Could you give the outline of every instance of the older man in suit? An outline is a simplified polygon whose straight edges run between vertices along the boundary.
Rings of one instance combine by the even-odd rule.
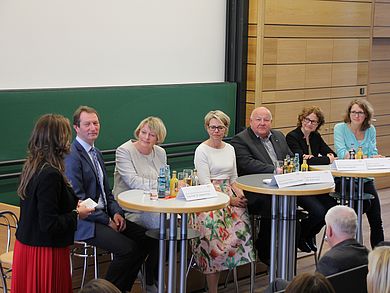
[[[99,134],[100,126],[97,110],[87,106],[81,106],[74,112],[73,125],[77,135],[71,146],[71,153],[65,158],[66,174],[77,196],[81,200],[91,199],[98,203],[93,213],[84,220],[79,219],[75,239],[84,241],[90,244],[108,251],[114,254],[114,258],[107,271],[106,279],[118,287],[122,292],[130,291],[150,247],[150,242],[145,235],[145,229],[132,222],[125,220],[123,216],[123,211],[114,198],[111,192],[102,156],[99,150],[95,148],[94,143]]]
[[[355,240],[357,221],[357,217],[355,211],[351,208],[341,205],[330,208],[325,217],[327,242],[331,248],[319,261],[317,267],[317,271],[327,276],[369,263],[368,262],[368,249],[364,246]]]
[[[274,173],[274,162],[278,160],[283,160],[287,155],[294,156],[288,146],[284,135],[279,131],[271,129],[272,121],[272,115],[268,108],[262,107],[258,107],[253,110],[250,117],[250,126],[233,137],[231,143],[235,149],[238,175],[240,176],[249,174],[270,173]],[[270,232],[271,222],[270,218],[271,208],[271,196],[262,196],[249,192],[245,192],[248,202],[248,209],[250,214],[259,214],[262,216],[258,238],[255,244],[258,251],[259,257],[264,263],[269,264],[270,244]]]

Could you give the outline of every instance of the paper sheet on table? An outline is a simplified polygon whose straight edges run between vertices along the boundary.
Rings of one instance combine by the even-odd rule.
[[[274,180],[277,186],[280,188],[307,184],[326,183],[334,183],[333,177],[330,171],[313,171],[309,172],[296,172],[285,174],[275,175],[273,179],[270,184],[271,186]]]
[[[365,161],[368,170],[385,169],[390,169],[390,158],[368,158],[363,160]]]
[[[362,171],[373,170],[386,169],[390,169],[390,158],[368,158],[366,159],[360,159],[350,160],[346,159],[342,160],[335,160],[332,164],[332,169],[335,169],[341,171]]]
[[[179,199],[184,199],[188,201],[204,199],[210,198],[217,197],[217,194],[213,184],[209,184],[205,185],[202,185],[183,187],[180,189],[178,194],[176,198]]]

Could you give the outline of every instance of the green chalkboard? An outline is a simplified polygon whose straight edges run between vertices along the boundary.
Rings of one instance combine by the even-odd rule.
[[[144,118],[151,115],[160,117],[164,122],[168,132],[165,143],[201,140],[207,136],[203,126],[204,115],[211,110],[220,109],[229,115],[232,120],[229,136],[234,133],[234,129],[236,105],[236,83],[208,83],[206,84],[194,84],[172,85],[86,88],[53,89],[11,90],[0,91],[0,121],[1,125],[0,156],[1,161],[25,158],[27,142],[34,124],[38,117],[46,113],[58,113],[68,117],[71,121],[74,110],[80,105],[86,105],[94,107],[99,112],[101,123],[101,129],[99,138],[96,144],[100,149],[114,149],[122,143],[133,137],[133,131],[140,121]],[[2,185],[10,182],[0,182],[0,201],[4,201],[1,194],[3,194]]]
[[[126,87],[91,88],[30,90],[10,91],[0,91],[0,119],[2,127],[2,136],[0,144],[0,161],[21,158],[25,157],[26,144],[35,121],[41,115],[47,113],[57,113],[67,116],[70,120],[74,111],[79,105],[88,105],[97,109],[100,115],[101,125],[101,133],[97,145],[102,149],[112,149],[133,136],[133,130],[144,117],[152,115],[160,117],[166,125],[168,134],[165,142],[172,142],[202,139],[206,134],[203,127],[203,117],[209,110],[218,109],[225,111],[232,118],[234,126],[236,87],[234,83],[212,83],[210,84],[198,84]]]

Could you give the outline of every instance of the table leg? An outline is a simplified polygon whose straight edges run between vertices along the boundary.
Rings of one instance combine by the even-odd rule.
[[[168,292],[171,293],[175,293],[176,291],[176,271],[177,249],[177,214],[170,214],[169,223],[169,250],[168,271]]]
[[[363,244],[362,229],[362,221],[363,207],[363,203],[364,183],[364,178],[358,178],[358,205],[357,218],[358,222],[357,229],[356,238],[359,243]]]
[[[350,180],[350,188],[349,207],[353,208],[354,206],[354,190],[355,192],[354,183],[354,178],[351,177]]]
[[[185,293],[186,291],[186,280],[187,260],[187,221],[188,215],[184,213],[182,214],[181,215],[181,246],[180,267],[180,293]]]
[[[346,197],[346,179],[345,177],[341,177],[341,192],[340,190],[341,198],[341,204],[344,205],[345,205]]]
[[[278,259],[278,264],[280,263],[280,267],[278,267],[278,277],[283,278],[281,279],[287,280],[287,262],[289,255],[288,239],[289,233],[289,200],[288,196],[282,196],[281,199],[282,200],[281,207],[281,229],[279,232],[280,237],[280,241],[278,244],[278,250],[282,253],[280,254],[281,258],[280,261]]]
[[[274,281],[276,276],[276,243],[278,215],[278,198],[276,195],[272,195],[272,201],[271,222],[271,233],[270,254],[270,264],[269,281],[270,283]]]
[[[295,274],[296,260],[296,220],[297,222],[296,215],[296,197],[294,196],[289,196],[289,233],[288,238],[289,242],[288,246],[289,252],[289,256],[287,262],[288,267],[287,272],[287,280],[292,280]]]
[[[165,254],[166,248],[165,244],[166,244],[165,240],[166,228],[166,220],[167,216],[165,213],[161,213],[160,216],[160,227],[159,232],[160,230],[159,241],[159,258],[158,279],[158,292],[160,293],[164,293],[164,282],[165,278],[164,274],[165,270]]]

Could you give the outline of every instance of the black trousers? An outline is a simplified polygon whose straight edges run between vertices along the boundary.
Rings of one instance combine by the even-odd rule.
[[[156,242],[146,236],[144,228],[130,221],[126,220],[126,229],[122,232],[116,232],[111,227],[96,222],[95,237],[90,239],[86,240],[87,243],[103,249],[115,255],[109,267],[105,278],[116,286],[123,292],[126,291],[130,291],[137,276],[139,270],[146,257],[152,249],[158,250],[158,246],[155,246]]]
[[[372,249],[380,242],[384,240],[384,233],[381,215],[381,209],[379,197],[375,187],[374,180],[369,180],[364,183],[364,192],[371,194],[375,197],[367,202],[366,199],[363,203],[364,207],[363,206],[363,211],[365,211],[369,223],[370,229],[370,242]],[[341,184],[339,180],[336,180],[336,191],[340,191],[341,187],[340,188]],[[349,180],[346,180],[347,192],[349,192]],[[355,204],[353,208],[357,209],[357,204]]]
[[[326,214],[329,209],[337,204],[336,200],[335,200],[328,194],[321,194],[323,195],[304,196],[298,197],[297,202],[298,205],[308,212],[308,217],[301,220],[301,239],[308,239],[312,238],[319,233],[322,228],[325,224],[325,220],[324,219]]]

